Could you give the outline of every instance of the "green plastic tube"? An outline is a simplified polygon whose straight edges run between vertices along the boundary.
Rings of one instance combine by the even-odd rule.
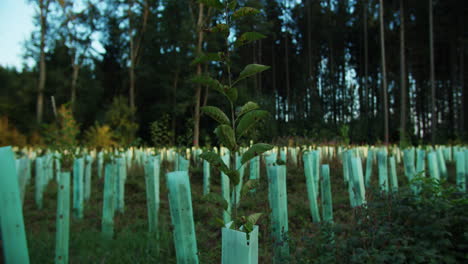
[[[321,186],[322,208],[322,212],[323,220],[326,222],[332,222],[333,220],[333,207],[331,190],[330,171],[329,166],[328,164],[325,164],[321,165]]]
[[[43,164],[43,158],[41,157],[37,157],[35,161],[35,198],[36,204],[39,209],[42,209],[43,203],[43,191],[44,193],[46,179],[45,178]]]
[[[239,174],[239,184],[235,186],[235,188],[233,191],[231,199],[231,203],[235,206],[238,207],[240,202],[240,198],[241,190],[243,185],[243,181],[245,169],[245,165],[241,165],[241,157],[237,152],[236,154],[236,169],[238,170]]]
[[[205,160],[203,160],[203,195],[206,195],[210,193],[210,164]]]
[[[371,181],[372,172],[373,164],[373,151],[371,148],[368,152],[368,154],[366,159],[366,163],[365,180],[365,185],[366,187],[370,187]]]
[[[224,223],[227,223],[231,221],[231,209],[230,188],[230,182],[229,177],[225,174],[221,172],[220,174],[221,176],[221,194],[224,199],[228,204],[228,206],[227,210],[223,211],[223,219]],[[229,167],[230,167],[230,161],[229,163],[230,155],[228,151],[226,151],[226,152],[222,157],[223,162]]]
[[[167,174],[169,194],[168,193],[169,199],[170,211],[173,227],[174,225],[174,232],[173,232],[177,263],[180,264],[194,264],[199,262],[198,257],[196,238],[192,206],[190,183],[187,171],[175,171]]]
[[[456,152],[455,156],[456,164],[456,176],[457,174],[456,181],[457,189],[461,192],[466,192],[466,184],[465,157],[465,153],[463,152]]]
[[[116,198],[115,205],[115,210],[116,210],[121,213],[124,213],[125,209],[125,184],[127,171],[126,168],[126,159],[124,158],[117,158],[116,162],[117,162],[116,178],[115,179],[116,183],[115,184],[116,191],[114,192],[116,193],[115,200]]]
[[[396,163],[395,156],[391,156],[389,159],[390,171],[390,175],[391,191],[395,193],[396,192],[398,191],[398,181],[396,167]]]
[[[425,158],[426,154],[425,150],[421,149],[418,149],[417,154],[416,170],[416,174],[421,176],[424,177],[425,177]]]
[[[229,228],[229,226],[232,222],[222,229],[222,264],[258,264],[258,246],[259,248],[258,240],[259,228],[255,225],[252,231],[248,234],[242,231],[234,230]]]
[[[249,165],[250,173],[249,179],[259,179],[260,177],[260,157],[258,156],[256,156],[249,161]]]
[[[160,180],[160,160],[159,156],[151,156],[146,159],[145,165],[145,174],[146,188],[147,200],[148,220],[149,232],[156,232],[158,225],[158,218],[160,203],[160,186],[159,188]]]
[[[178,160],[177,164],[177,168],[176,171],[189,171],[189,160],[185,159],[182,155],[177,155],[177,160]]]
[[[0,147],[0,167],[2,171],[0,178],[0,226],[2,241],[3,252],[5,264],[29,264],[29,257],[22,209],[19,190],[18,179],[16,173],[14,155],[11,147]]]
[[[403,158],[404,162],[404,166],[405,176],[407,177],[408,181],[410,181],[414,178],[415,174],[414,159],[414,152],[412,148],[410,149],[405,149],[404,152]]]
[[[429,153],[427,159],[428,157],[428,163],[429,173],[431,177],[432,178],[437,180],[440,181],[440,171],[438,167],[437,155],[435,151],[433,151]]]
[[[362,166],[361,159],[358,157],[351,157],[351,168],[353,177],[353,191],[355,194],[355,206],[361,206],[366,203],[365,196],[365,192],[364,179],[362,170]]]
[[[447,179],[448,175],[445,160],[441,148],[438,148],[436,152],[437,156],[438,168],[439,168],[440,176],[442,179]]]
[[[85,158],[84,178],[84,198],[85,200],[89,200],[91,195],[91,189],[92,183],[91,185],[92,177],[92,168],[93,158],[89,155],[88,154]]]
[[[288,230],[288,221],[287,198],[286,173],[286,165],[278,165],[274,162],[267,162],[267,171],[269,191],[269,201],[271,212],[271,226],[274,245],[274,259],[273,263],[284,263],[289,257],[289,246],[286,237]]]
[[[104,183],[103,205],[102,228],[102,233],[103,237],[108,239],[112,239],[114,231],[113,222],[114,215],[115,209],[115,185],[116,167],[115,163],[105,164]]]
[[[310,206],[311,215],[312,215],[313,222],[317,223],[320,222],[320,217],[318,204],[317,199],[318,197],[316,192],[315,181],[313,178],[312,173],[312,161],[310,156],[311,154],[310,152],[306,152],[303,156],[304,165],[304,169],[306,181],[306,184]]]
[[[388,178],[388,168],[387,153],[384,151],[379,151],[377,155],[378,159],[379,185],[380,190],[386,193],[388,193],[389,189]]]
[[[104,155],[102,151],[100,151],[97,156],[97,170],[98,178],[101,179],[103,174]]]
[[[84,195],[84,160],[83,158],[79,158],[74,160],[73,171],[73,206],[74,216],[79,219],[83,218]]]
[[[348,159],[348,153],[349,152],[345,151],[341,153],[342,164],[343,172],[343,178],[345,185],[348,184],[349,184],[349,177],[350,171],[348,167],[349,164]]]
[[[344,173],[346,173],[348,178],[348,185],[347,183],[350,203],[351,208],[358,206],[357,197],[358,193],[357,192],[357,186],[355,186],[355,177],[353,170],[352,159],[354,156],[353,150],[349,150],[342,153],[344,161],[343,166]]]
[[[68,263],[69,255],[69,244],[70,222],[70,179],[71,177],[70,172],[62,172],[60,176],[60,180],[58,186],[57,211],[56,223],[57,227],[56,236],[55,259],[55,263],[61,263],[65,264]]]

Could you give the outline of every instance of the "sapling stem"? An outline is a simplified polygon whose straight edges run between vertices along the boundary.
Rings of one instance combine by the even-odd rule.
[[[228,1],[225,1],[225,17],[226,23],[228,30],[225,43],[226,43],[226,54],[225,61],[227,69],[228,75],[228,79],[229,89],[232,89],[232,82],[231,71],[230,58],[229,41],[230,29],[229,10]],[[233,193],[233,197],[234,215],[233,220],[234,218],[234,225],[237,218],[236,192],[236,187],[234,184],[230,184],[230,192]],[[236,146],[230,150],[230,168],[237,170],[235,158],[236,158]],[[230,103],[231,117],[232,128],[235,132],[235,117],[233,101],[229,100]]]
[[[224,53],[218,53],[223,64],[224,63],[227,76],[226,84],[214,80],[210,77],[205,80],[200,80],[212,84],[216,84],[216,90],[228,98],[231,114],[231,116],[227,113],[216,107],[206,107],[206,112],[220,124],[215,131],[220,140],[221,145],[225,145],[230,151],[228,156],[221,155],[216,152],[203,152],[200,157],[214,164],[218,164],[218,169],[228,176],[230,185],[228,199],[233,199],[234,209],[230,208],[228,214],[232,216],[234,226],[230,228],[238,229],[238,224],[243,223],[247,233],[253,230],[246,223],[253,225],[258,219],[258,213],[253,216],[255,220],[243,216],[238,219],[238,197],[240,198],[241,194],[236,192],[242,192],[242,186],[247,187],[247,185],[242,184],[239,171],[243,165],[254,157],[259,155],[273,148],[273,146],[263,143],[259,143],[252,146],[243,154],[241,160],[237,160],[236,151],[240,150],[237,141],[250,128],[261,119],[266,118],[268,113],[263,110],[256,110],[260,107],[254,102],[247,102],[241,109],[236,118],[235,105],[238,91],[234,87],[239,81],[268,69],[268,66],[256,64],[250,64],[246,66],[237,79],[233,82],[231,71],[231,58],[230,60],[231,48],[234,51],[239,43],[243,45],[256,40],[265,36],[255,32],[241,36],[242,40],[236,41],[236,45],[231,46],[229,41],[231,20],[231,15],[236,18],[259,13],[259,10],[249,7],[244,7],[233,12],[237,5],[237,1],[224,1],[224,12],[221,1],[206,1],[207,4],[220,9],[224,16],[224,24],[218,24],[211,32],[221,32],[225,38],[225,44]],[[236,123],[238,130],[239,137],[236,136]],[[224,178],[222,187],[226,185],[226,179]],[[226,194],[223,190],[223,199],[226,199]],[[240,161],[239,169],[237,166],[238,161]],[[232,128],[232,132],[229,126],[230,124]],[[229,161],[224,159],[229,158]]]

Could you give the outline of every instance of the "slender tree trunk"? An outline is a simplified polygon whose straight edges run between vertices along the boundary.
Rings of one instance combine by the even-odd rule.
[[[456,56],[457,48],[457,38],[455,32],[452,32],[452,37],[450,49],[451,79],[449,83],[449,90],[447,94],[448,98],[448,106],[449,114],[448,112],[449,126],[450,128],[449,133],[450,137],[455,137],[458,126],[457,122],[455,122],[458,113],[455,109],[457,100],[457,85],[458,87],[457,78],[457,60]]]
[[[358,99],[359,105],[359,118],[362,122],[364,115],[364,102],[365,98],[364,93],[364,80],[363,75],[364,77],[364,71],[362,65],[364,65],[363,53],[363,46],[364,38],[362,33],[362,37],[361,35],[359,35],[359,39],[358,46],[360,47],[358,53],[357,51],[356,60],[359,60],[358,64],[359,66],[359,72],[357,73],[359,86],[358,91],[358,95],[359,101]]]
[[[129,2],[128,11],[129,29],[128,27],[129,43],[130,63],[128,71],[129,71],[129,100],[130,106],[133,110],[135,107],[135,73],[134,69],[135,65],[135,55],[134,39],[132,31],[133,31],[131,17],[131,9],[133,5],[133,1],[131,0]]]
[[[364,36],[364,91],[365,98],[364,103],[364,113],[365,123],[368,136],[370,133],[368,122],[369,116],[370,102],[369,95],[369,93],[370,95],[368,83],[369,85],[369,74],[368,63],[369,59],[368,52],[368,4],[367,0],[365,0],[363,4]]]
[[[405,54],[405,24],[404,5],[404,1],[400,0],[400,19],[401,23],[400,28],[400,74],[401,79],[400,82],[401,87],[400,92],[401,92],[400,123],[400,141],[403,141],[405,138],[406,130],[407,96],[407,91],[406,87],[407,81],[406,73]]]
[[[202,105],[203,107],[207,105],[207,102],[209,94],[209,88],[206,86],[205,85],[204,92],[203,101]]]
[[[130,106],[133,110],[135,107],[135,72],[134,61],[133,58],[130,62],[129,71],[129,96]],[[131,50],[133,50],[132,46],[133,48],[132,42],[134,41],[129,41],[132,43],[130,44]],[[131,56],[133,57],[133,52],[131,52]]]
[[[194,121],[193,146],[199,147],[199,136],[200,114],[200,108],[201,90],[202,86],[198,84],[196,85],[195,98]],[[197,39],[197,49],[196,47],[197,54],[201,54],[204,34],[203,33],[204,6],[202,3],[199,3],[199,11],[197,25],[198,38]],[[196,75],[202,75],[202,69],[201,64],[197,64],[197,68]]]
[[[341,85],[339,86],[340,88],[341,98],[342,102],[340,104],[340,109],[341,119],[343,123],[346,123],[347,105],[349,101],[346,99],[349,99],[345,97],[347,97],[346,90],[350,89],[352,87],[346,87],[346,80],[345,82],[346,71],[344,55],[343,53],[343,60],[341,76]]]
[[[43,103],[44,93],[46,78],[46,74],[45,53],[44,49],[45,43],[44,45],[45,41],[43,40],[43,36],[41,36],[40,67],[39,83],[38,87],[37,108],[37,121],[38,123],[42,123],[43,115]]]
[[[382,70],[382,86],[383,96],[384,124],[385,144],[388,145],[389,141],[389,122],[388,111],[387,86],[386,65],[385,56],[384,27],[384,20],[383,16],[384,12],[383,11],[384,7],[383,4],[383,0],[380,0],[380,36],[381,48]]]
[[[330,36],[329,50],[330,48],[329,63],[329,73],[330,77],[329,78],[330,84],[330,88],[332,91],[332,105],[333,119],[334,125],[337,125],[338,121],[337,98],[337,91],[336,86],[334,82],[334,57],[332,43],[331,38]]]
[[[36,114],[37,114],[37,123],[42,123],[43,115],[43,108],[44,94],[46,78],[46,74],[45,51],[45,39],[47,32],[47,17],[50,0],[39,0],[40,22],[41,29],[40,44],[40,52],[39,71],[39,75],[38,90]]]
[[[262,58],[262,42],[261,38],[258,42],[259,47],[258,48],[258,60],[259,64],[261,64],[263,63]],[[257,75],[259,76],[258,81],[258,83],[259,93],[262,94],[262,75]],[[256,74],[255,76],[257,76]]]
[[[141,45],[142,40],[145,32],[148,20],[149,12],[149,0],[144,0],[142,22],[140,31],[138,32],[136,36],[133,36],[132,31],[134,30],[132,22],[132,9],[134,1],[132,0],[128,0],[128,10],[127,8],[129,28],[128,30],[130,49],[130,54],[129,77],[129,95],[130,107],[134,110],[136,106],[135,101],[136,88],[135,81],[136,81],[135,74],[135,69],[138,64],[140,53],[139,53]]]
[[[419,84],[418,80],[415,80],[415,85],[414,83],[415,89],[415,93],[414,99],[415,107],[417,130],[416,134],[417,134],[420,139],[422,139],[422,119],[420,101]]]
[[[468,117],[465,113],[465,111],[468,111],[468,93],[465,89],[464,82],[464,59],[465,61],[464,54],[464,46],[463,42],[461,42],[460,49],[460,60],[459,65],[460,63],[460,74],[460,81],[459,79],[460,85],[461,97],[460,114],[460,118],[461,122],[460,127],[461,136],[464,137],[466,133],[466,124],[468,124],[468,120],[465,120],[466,117]]]
[[[205,86],[204,89],[203,97],[203,101],[202,105],[203,107],[207,105],[207,102],[209,94],[209,87],[207,86]],[[205,64],[204,67],[204,72],[208,72],[208,64]]]
[[[80,65],[75,63],[75,59],[72,59],[72,71],[71,90],[71,108],[73,112],[75,110],[76,94],[76,90],[79,73],[80,69]]]
[[[312,6],[312,2],[313,1],[309,0],[306,9],[307,7],[307,44],[308,66],[308,73],[307,80],[308,80],[307,84],[308,94],[312,94],[311,93],[313,82],[313,77],[312,79],[313,74],[312,67],[313,69],[312,50],[312,38],[311,36],[312,32],[311,11]],[[310,99],[312,98],[307,98],[307,116],[309,116],[310,110],[309,103],[310,105]],[[317,102],[313,102],[311,103],[315,103]]]
[[[431,140],[432,144],[435,144],[436,136],[436,124],[437,120],[436,113],[437,115],[436,108],[436,102],[435,81],[435,77],[434,54],[433,31],[433,5],[432,0],[428,0],[429,4],[429,31],[430,53],[430,73],[431,95],[431,107],[432,111],[431,130]]]
[[[172,143],[175,143],[175,138],[177,126],[176,127],[177,123],[176,121],[177,119],[176,113],[177,105],[177,92],[179,80],[180,70],[180,66],[177,66],[174,77],[173,84],[172,106],[172,132],[173,130],[172,139]]]
[[[276,62],[275,55],[276,57],[275,50],[275,40],[276,39],[272,38],[271,54],[272,62],[271,72],[272,86],[273,92],[275,99],[275,119],[277,116],[279,120],[279,110],[278,95],[276,79]]]
[[[286,77],[286,98],[285,102],[286,108],[285,107],[287,119],[289,122],[290,116],[290,111],[291,113],[290,106],[291,108],[290,87],[290,81],[289,62],[289,39],[286,32],[285,33],[285,71]]]

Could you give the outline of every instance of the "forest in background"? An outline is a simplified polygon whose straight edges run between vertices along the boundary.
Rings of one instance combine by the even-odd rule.
[[[256,16],[239,19],[231,36],[234,42],[241,32],[254,31],[262,33],[265,38],[239,48],[232,58],[233,72],[238,73],[245,64],[256,63],[272,66],[270,70],[239,85],[239,104],[254,100],[271,113],[271,118],[252,134],[255,139],[280,142],[280,138],[301,137],[317,142],[348,141],[352,143],[371,143],[387,142],[404,144],[466,142],[468,121],[468,91],[464,84],[467,35],[464,28],[468,18],[468,8],[463,1],[451,0],[363,0],[305,0],[301,1],[279,0],[239,1],[238,5],[254,6],[262,11]],[[0,144],[50,144],[56,140],[57,120],[57,114],[73,128],[71,134],[83,143],[132,145],[216,145],[210,137],[215,126],[209,119],[200,115],[199,107],[208,104],[224,108],[219,95],[206,87],[196,85],[189,80],[196,74],[209,74],[221,80],[227,78],[219,63],[193,64],[198,55],[220,50],[222,39],[208,29],[222,19],[219,13],[194,0],[93,0],[71,1],[34,0],[36,29],[24,46],[25,67],[21,70],[0,67]],[[56,106],[55,115],[52,96]]]

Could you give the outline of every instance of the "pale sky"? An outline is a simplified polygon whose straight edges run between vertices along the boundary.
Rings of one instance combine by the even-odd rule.
[[[23,48],[23,42],[29,38],[34,26],[33,25],[34,6],[26,0],[0,0],[0,65],[3,66],[15,67],[21,71],[23,62],[22,58]]]

